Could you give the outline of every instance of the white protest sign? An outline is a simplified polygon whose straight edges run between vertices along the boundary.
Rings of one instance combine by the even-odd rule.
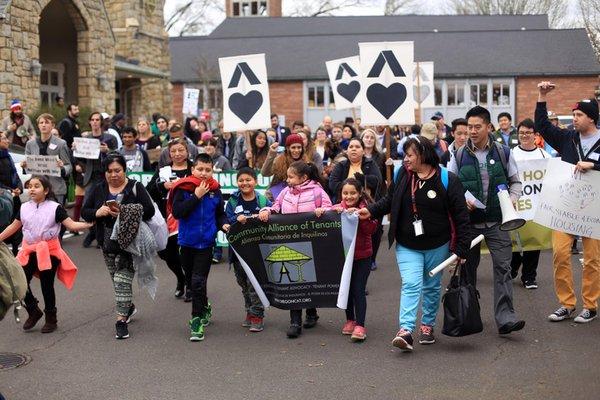
[[[517,160],[517,164],[520,180],[523,186],[522,194],[516,205],[516,210],[522,219],[529,220],[534,220],[535,211],[538,207],[540,194],[543,186],[543,181],[546,171],[547,164],[550,159]]]
[[[100,140],[92,138],[87,138],[75,137],[73,140],[75,147],[73,151],[73,156],[77,158],[92,159],[98,159],[100,152]]]
[[[539,197],[539,204],[535,213],[534,221],[539,224],[558,231],[589,238],[600,239],[600,172],[591,170],[584,173],[574,173],[575,166],[553,157],[548,162],[542,188]]]
[[[219,66],[223,89],[223,119],[225,131],[239,131],[261,129],[270,127],[270,104],[266,65],[264,54],[256,54],[242,56],[219,58]]]
[[[362,125],[409,125],[414,124],[415,118],[414,113],[415,105],[413,94],[414,42],[379,42],[377,43],[359,43],[361,68],[361,84],[363,91],[361,98],[361,111]]]
[[[26,169],[27,173],[34,175],[41,175],[61,177],[61,168],[57,164],[58,159],[56,155],[42,156],[44,155],[26,155],[26,162],[27,164]]]
[[[421,105],[420,107],[435,107],[434,78],[434,62],[430,61],[426,62],[416,62],[415,65],[413,75],[413,97],[416,103]]]
[[[200,93],[199,89],[189,88],[184,88],[182,113],[185,115],[193,115],[197,116],[198,114],[199,93]]]
[[[328,61],[327,60],[326,65],[332,90],[334,97],[336,110],[340,110],[354,108],[360,106],[360,94],[361,90],[360,77],[360,60],[358,56],[344,58]]]

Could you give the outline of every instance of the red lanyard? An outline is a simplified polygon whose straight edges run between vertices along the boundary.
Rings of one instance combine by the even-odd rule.
[[[434,168],[420,183],[420,179],[418,177],[415,181],[415,175],[418,175],[414,172],[412,176],[411,187],[411,194],[412,210],[414,215],[417,220],[418,218],[418,212],[416,202],[416,197],[415,192],[416,194],[417,187],[422,188],[425,183],[426,180],[432,177],[435,173],[435,169]]]

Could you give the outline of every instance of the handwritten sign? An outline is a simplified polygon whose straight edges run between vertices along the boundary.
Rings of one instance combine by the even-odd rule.
[[[589,238],[600,239],[600,172],[591,170],[585,173],[574,173],[575,166],[553,157],[548,162],[542,188],[539,197],[539,203],[533,220],[539,224],[558,231]]]
[[[100,142],[98,139],[90,138],[86,138],[74,137],[74,143],[75,147],[73,151],[73,156],[77,158],[92,159],[98,159],[100,152]]]
[[[38,175],[54,176],[59,177],[61,176],[61,169],[57,163],[57,156],[28,155],[26,157],[27,168],[26,169],[29,174]]]
[[[184,88],[182,113],[185,115],[193,115],[198,116],[198,110],[199,96],[200,92],[199,89],[189,88]]]

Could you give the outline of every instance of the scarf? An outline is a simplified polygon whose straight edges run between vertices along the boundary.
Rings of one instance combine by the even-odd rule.
[[[187,191],[192,192],[203,182],[207,182],[209,186],[209,191],[217,191],[220,187],[219,183],[213,178],[207,179],[200,179],[193,176],[187,176],[176,181],[173,187],[170,189],[167,200],[166,211],[167,216],[171,215],[172,211],[173,200],[174,196],[175,190],[180,189]]]
[[[116,241],[121,249],[124,250],[130,245],[137,235],[140,225],[143,213],[143,205],[135,203],[137,204],[122,204],[119,215],[117,224],[119,227]]]

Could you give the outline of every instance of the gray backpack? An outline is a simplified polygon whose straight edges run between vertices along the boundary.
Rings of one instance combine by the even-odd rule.
[[[18,313],[21,307],[21,302],[25,296],[27,288],[27,282],[23,267],[18,263],[10,250],[4,243],[0,242],[0,320],[2,320],[12,305],[14,308],[14,314],[16,322],[20,322]]]

